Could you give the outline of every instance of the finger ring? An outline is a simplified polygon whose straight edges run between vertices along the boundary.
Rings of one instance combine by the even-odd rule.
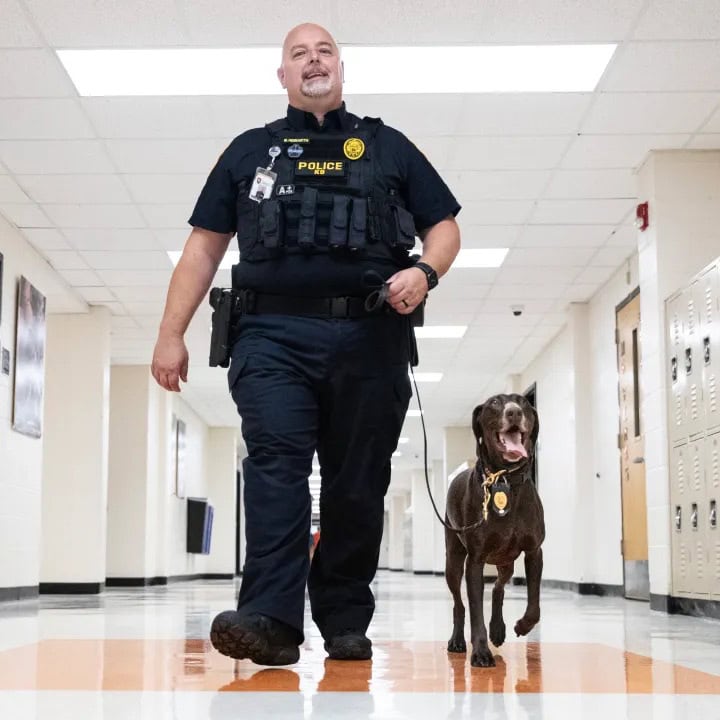
[[[402,302],[405,307],[409,307],[409,305],[406,300],[403,299]]]

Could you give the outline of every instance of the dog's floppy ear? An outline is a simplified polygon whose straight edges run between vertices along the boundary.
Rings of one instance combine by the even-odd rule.
[[[532,411],[534,420],[533,427],[531,434],[531,439],[533,448],[535,447],[537,440],[539,432],[539,417],[537,412],[534,407],[530,406]]]
[[[477,441],[476,450],[476,454],[480,456],[480,449],[482,442],[482,429],[480,423],[480,416],[484,408],[484,404],[479,405],[473,410],[472,417],[471,427]]]

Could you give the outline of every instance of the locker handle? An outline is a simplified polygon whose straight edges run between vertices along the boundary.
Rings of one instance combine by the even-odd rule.
[[[685,348],[685,366],[686,374],[691,374],[692,370],[692,348]]]
[[[710,511],[709,515],[710,527],[713,529],[717,527],[717,515],[716,500],[712,500],[710,503]]]
[[[671,377],[673,383],[677,381],[678,373],[678,367],[677,357],[671,357]]]
[[[675,529],[680,532],[682,525],[682,511],[681,506],[676,506],[675,513]]]
[[[698,505],[694,502],[691,507],[691,525],[693,529],[698,529]]]
[[[703,349],[704,361],[705,365],[709,365],[711,362],[711,353],[710,336],[703,338]]]

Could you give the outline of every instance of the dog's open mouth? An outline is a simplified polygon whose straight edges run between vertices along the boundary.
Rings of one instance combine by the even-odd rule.
[[[510,462],[516,462],[522,459],[527,459],[528,455],[524,446],[525,434],[518,430],[514,429],[510,431],[501,431],[497,433],[497,440],[502,451],[502,455],[504,459]]]

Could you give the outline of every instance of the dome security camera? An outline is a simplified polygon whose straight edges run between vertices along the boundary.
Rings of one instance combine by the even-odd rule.
[[[524,306],[522,305],[512,305],[511,308],[512,312],[515,317],[517,317],[521,316],[524,310]]]

